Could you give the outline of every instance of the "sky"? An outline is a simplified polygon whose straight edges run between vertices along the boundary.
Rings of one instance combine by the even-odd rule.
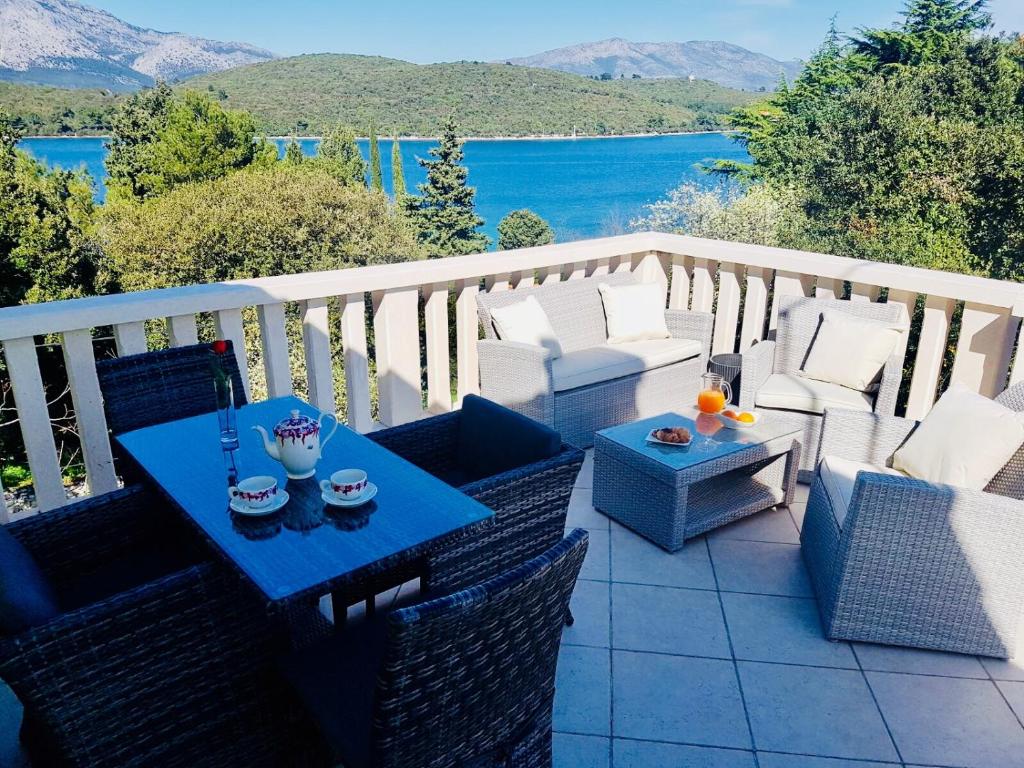
[[[724,40],[781,59],[806,58],[822,39],[834,13],[842,30],[850,31],[863,26],[887,26],[897,18],[902,0],[649,0],[627,3],[616,0],[410,0],[372,0],[356,3],[346,0],[182,0],[82,0],[134,24],[164,31],[176,31],[214,39],[247,42],[286,56],[308,53],[331,52],[381,55],[421,63],[460,60],[498,60],[527,55],[562,46],[616,36],[638,41]],[[990,0],[997,30],[1024,31],[1024,0]]]

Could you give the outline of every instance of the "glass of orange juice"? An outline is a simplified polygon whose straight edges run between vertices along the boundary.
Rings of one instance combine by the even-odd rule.
[[[702,375],[702,385],[697,398],[697,407],[702,413],[711,414],[716,414],[722,411],[727,403],[732,399],[731,387],[720,374],[708,372]]]

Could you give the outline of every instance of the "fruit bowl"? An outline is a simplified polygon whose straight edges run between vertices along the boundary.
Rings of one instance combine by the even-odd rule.
[[[727,409],[716,415],[722,423],[727,428],[740,430],[753,428],[760,421],[760,415],[751,411],[743,411]]]

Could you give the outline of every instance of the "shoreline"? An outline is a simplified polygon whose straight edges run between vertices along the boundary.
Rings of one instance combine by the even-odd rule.
[[[552,141],[597,140],[631,138],[648,138],[711,135],[726,135],[738,133],[734,130],[720,130],[716,131],[701,131],[596,135],[546,134],[519,136],[469,136],[459,137],[461,141],[468,142],[499,141]],[[111,139],[109,134],[88,134],[86,135],[40,135],[24,136],[19,140],[34,139]],[[266,138],[274,141],[295,139],[300,141],[313,140],[321,140],[323,136],[315,135],[292,136],[288,135],[266,136]],[[439,141],[439,136],[398,136],[398,141]],[[378,136],[379,141],[391,141],[396,137]],[[366,141],[369,137],[357,136],[357,140]]]

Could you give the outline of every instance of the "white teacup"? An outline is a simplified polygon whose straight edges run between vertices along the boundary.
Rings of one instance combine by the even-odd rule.
[[[278,484],[276,478],[269,476],[255,476],[244,479],[235,486],[229,487],[229,495],[240,503],[250,508],[257,509],[264,508],[276,502],[278,491]]]
[[[320,486],[325,493],[330,493],[341,500],[352,500],[362,496],[368,484],[368,477],[365,471],[357,469],[345,469],[337,471],[330,475],[330,479],[321,481]]]

